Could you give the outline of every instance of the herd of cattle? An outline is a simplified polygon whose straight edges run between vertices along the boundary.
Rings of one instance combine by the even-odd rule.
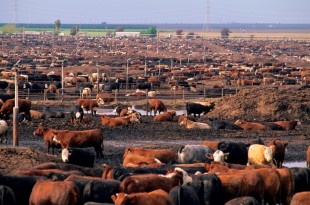
[[[185,145],[176,151],[172,149],[147,149],[132,147],[127,148],[124,153],[122,167],[93,167],[96,157],[103,157],[104,141],[102,129],[82,130],[57,130],[39,125],[33,134],[42,138],[49,154],[50,149],[61,149],[61,156],[63,163],[45,163],[27,170],[21,170],[11,175],[0,175],[0,195],[2,204],[34,205],[53,204],[94,204],[176,205],[185,204],[195,205],[248,204],[310,204],[310,147],[307,152],[307,168],[287,168],[282,166],[288,142],[277,138],[265,143],[260,140],[247,144],[241,142],[207,141],[200,145]],[[0,35],[1,44],[0,61],[1,74],[0,87],[0,106],[0,142],[6,142],[9,127],[6,121],[11,116],[15,102],[12,92],[15,88],[13,67],[20,59],[18,82],[19,90],[33,92],[44,93],[47,99],[55,99],[62,87],[60,68],[72,66],[90,67],[99,64],[106,75],[96,76],[94,71],[87,73],[64,73],[64,91],[73,86],[80,97],[69,109],[72,124],[86,124],[90,122],[83,111],[90,111],[95,117],[97,108],[101,105],[113,102],[116,97],[108,93],[99,93],[94,101],[88,97],[99,82],[108,86],[100,87],[105,91],[117,90],[127,88],[125,74],[127,64],[129,89],[147,89],[153,93],[139,92],[126,94],[130,96],[149,95],[154,98],[163,82],[170,84],[172,89],[187,89],[198,93],[198,82],[205,84],[213,80],[222,80],[222,84],[213,86],[222,88],[226,86],[246,86],[274,84],[276,86],[296,84],[309,85],[310,81],[309,58],[309,43],[305,41],[291,41],[288,48],[287,41],[258,40],[250,41],[215,39],[176,39],[85,37],[59,37],[23,35]],[[217,120],[200,121],[200,115],[205,114],[214,108],[215,104],[187,103],[186,108],[187,114],[179,116],[178,124],[188,129],[223,129],[264,131],[269,129],[274,130],[293,130],[300,122],[295,120],[262,123],[239,120],[232,122]],[[141,114],[130,108],[116,107],[115,112],[118,116],[100,116],[102,126],[117,127],[143,122]],[[44,111],[31,110],[31,99],[20,99],[18,103],[19,107],[19,121],[35,119],[63,118],[65,114],[45,106]],[[151,98],[148,102],[148,108],[154,115],[154,121],[174,121],[177,112],[168,110],[163,101]]]
[[[205,141],[199,145],[184,145],[176,151],[172,149],[147,149],[135,147],[127,148],[124,153],[122,167],[94,167],[95,157],[103,157],[104,134],[101,128],[89,130],[57,130],[39,125],[33,134],[42,138],[49,153],[50,148],[62,149],[61,156],[63,163],[47,163],[39,165],[28,170],[20,170],[11,175],[0,175],[0,182],[1,198],[4,204],[94,204],[133,204],[138,205],[207,204],[211,205],[230,204],[302,204],[310,199],[310,145],[307,154],[307,168],[287,168],[282,166],[284,160],[286,147],[289,142],[278,139],[274,139],[266,143],[258,139],[249,144],[238,142],[216,141]],[[196,117],[209,112],[216,106],[213,102],[205,104],[192,102],[186,104],[187,114],[180,115],[178,121],[179,125],[191,129],[236,129],[261,131],[269,129],[282,130],[292,130],[298,125],[298,121],[284,121],[261,123],[238,120],[234,123],[222,121],[199,122],[200,118]],[[130,107],[126,108],[116,107],[115,112],[117,116],[100,115],[102,125],[111,127],[128,126],[133,123],[142,123],[142,115]],[[91,114],[96,116],[97,100],[79,98],[70,109],[71,123],[87,123],[87,118],[84,114],[84,110],[91,110]],[[150,113],[154,115],[154,121],[172,121],[177,116],[175,111],[169,111],[163,101],[151,98],[148,102]],[[36,117],[34,113],[51,117],[52,109],[46,109],[41,113],[31,109],[31,99],[19,99],[19,105],[20,111],[31,118]],[[5,119],[13,113],[14,99],[5,101],[0,110],[0,116]],[[0,130],[1,142],[6,140],[8,126],[5,120],[0,120]]]

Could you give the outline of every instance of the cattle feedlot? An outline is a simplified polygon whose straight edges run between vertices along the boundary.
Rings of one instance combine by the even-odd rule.
[[[178,196],[188,204],[221,204],[238,197],[251,196],[242,200],[253,200],[260,204],[291,204],[293,195],[310,190],[310,171],[308,166],[310,157],[310,43],[308,39],[280,38],[242,38],[170,37],[163,35],[156,38],[128,37],[50,36],[46,34],[34,35],[0,34],[0,96],[1,100],[0,121],[0,184],[11,188],[17,204],[29,204],[35,194],[35,190],[45,186],[55,190],[60,190],[58,183],[64,180],[71,191],[78,187],[79,196],[73,204],[84,204],[88,202],[109,203],[113,204],[117,193],[149,192],[162,188],[164,193],[155,191],[154,195],[168,198],[168,204]],[[19,108],[23,112],[18,115],[18,146],[13,146],[13,124],[12,111],[16,86],[19,98],[24,104],[20,103]],[[179,190],[190,195],[197,195],[197,200],[178,195]],[[223,151],[227,156],[222,158],[212,154],[217,150]],[[72,105],[81,104],[83,112]],[[197,171],[209,174],[193,176]],[[112,112],[117,107],[122,116]],[[114,179],[112,184],[105,184],[107,179]],[[231,182],[232,177],[238,181],[234,186]],[[14,77],[18,70],[17,87]],[[144,148],[149,150],[136,150],[127,148]],[[158,179],[158,174],[170,176]],[[44,139],[40,136],[43,132],[47,133]],[[157,114],[150,108],[153,104]],[[195,188],[189,190],[187,183]],[[49,181],[40,181],[39,176]],[[153,173],[157,175],[139,175]],[[214,187],[220,187],[215,192]]]

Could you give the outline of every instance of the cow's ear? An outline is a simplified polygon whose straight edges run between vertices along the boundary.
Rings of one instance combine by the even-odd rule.
[[[59,133],[55,130],[51,132],[55,135],[56,135]]]
[[[118,193],[115,194],[117,195],[111,195],[111,200],[112,198],[113,202],[115,202],[118,195]]]

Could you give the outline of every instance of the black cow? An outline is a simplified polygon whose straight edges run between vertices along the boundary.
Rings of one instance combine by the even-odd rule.
[[[44,119],[57,118],[64,118],[65,116],[63,112],[59,111],[54,111],[50,109],[52,108],[48,107],[45,107],[43,110],[42,115]]]
[[[306,191],[310,191],[310,169],[306,168],[302,168],[294,167],[293,168],[289,168],[289,169],[292,173],[294,177],[294,182],[295,186],[294,189],[294,193]]]
[[[148,89],[146,90],[151,90],[152,86],[153,85],[149,82],[144,82],[142,83],[138,83],[137,88],[138,89],[143,90]]]
[[[4,102],[5,102],[9,99],[11,99],[15,97],[15,94],[14,93],[10,94],[4,93],[0,93],[0,99]]]
[[[3,205],[16,205],[16,200],[15,195],[13,191],[9,186],[5,186],[1,185],[0,188],[0,204]]]
[[[29,205],[29,198],[32,191],[33,187],[39,178],[46,179],[45,177],[27,176],[12,176],[6,175],[8,176],[0,175],[0,184],[6,186],[10,187],[13,191],[15,195],[16,200],[16,204],[21,205]]]
[[[6,89],[8,87],[9,83],[6,81],[0,81],[0,89]]]
[[[72,175],[65,180],[67,181],[71,181],[76,184],[79,189],[80,195],[79,204],[83,204],[88,201],[104,203],[112,203],[111,195],[118,193],[119,191],[120,182],[117,180],[112,179],[88,178],[81,176],[76,175]]]
[[[234,205],[238,204],[247,205],[260,205],[260,203],[253,197],[249,196],[246,196],[242,197],[238,197],[230,200],[225,203],[225,205]]]
[[[229,154],[226,161],[227,163],[238,164],[246,165],[248,161],[248,153],[247,144],[240,142],[230,142],[221,141],[218,145],[218,150],[220,150],[224,152],[225,153],[229,153]]]
[[[79,148],[72,147],[68,148],[64,148],[62,151],[62,158],[63,162],[80,166],[91,167],[95,166],[94,165],[95,159],[95,154],[92,150],[85,148]]]
[[[212,110],[214,108],[215,104],[213,101],[209,106],[207,106],[197,103],[188,103],[186,104],[187,116],[192,115],[190,114],[194,114],[194,116],[195,118],[197,113],[198,114],[199,118],[201,113],[206,114]]]
[[[231,122],[228,122],[220,120],[209,120],[209,124],[211,125],[213,129],[217,130],[222,129],[237,130],[244,130],[241,127]]]
[[[213,173],[210,173],[206,174],[199,174],[191,175],[193,181],[192,181],[191,185],[194,189],[199,199],[201,205],[202,204],[210,205],[215,204],[220,204],[221,199],[220,194],[221,196],[221,181],[219,177],[215,174]]]
[[[70,107],[71,123],[73,124],[77,122],[78,121],[80,123],[82,123],[84,112],[83,113],[83,108],[79,105],[73,105]]]
[[[197,195],[193,189],[192,190],[191,186],[186,186],[180,185],[175,187],[170,190],[169,194],[172,200],[173,205],[200,205],[200,203]]]

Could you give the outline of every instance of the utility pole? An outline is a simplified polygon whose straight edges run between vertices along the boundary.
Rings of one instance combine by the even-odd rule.
[[[99,75],[99,67],[98,62],[96,63],[97,69],[97,93],[99,93],[99,78],[100,80]]]
[[[13,109],[13,147],[19,146],[18,126],[18,115],[19,111],[18,102],[18,70],[17,65],[18,65],[20,61],[19,59],[15,65],[14,64],[15,74],[15,107]]]

